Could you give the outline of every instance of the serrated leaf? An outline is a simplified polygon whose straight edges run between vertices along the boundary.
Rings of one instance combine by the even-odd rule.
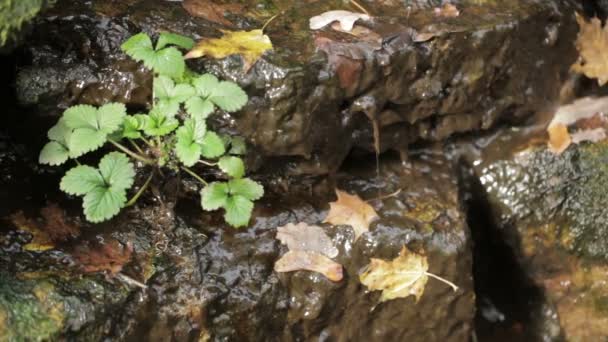
[[[121,46],[121,50],[123,51],[132,58],[138,61],[141,61],[149,59],[154,55],[154,51],[151,39],[148,35],[142,32],[131,37],[125,42]]]
[[[63,113],[62,121],[66,124],[65,125],[72,129],[85,128],[91,128],[96,130],[100,129],[97,120],[97,108],[89,105],[77,105],[69,108]]]
[[[169,47],[163,49],[156,52],[153,59],[149,60],[144,60],[144,64],[148,67],[152,69],[157,73],[161,75],[165,75],[174,78],[179,78],[183,73],[185,69],[185,62],[182,55],[180,51],[173,47]]]
[[[100,130],[105,132],[109,134],[119,129],[126,116],[126,108],[124,104],[120,103],[110,103],[100,107],[97,111],[96,115],[97,119],[97,123]]]
[[[202,148],[201,152],[204,157],[211,159],[219,157],[225,153],[225,147],[221,138],[214,132],[208,131],[205,136],[201,142],[201,148]]]
[[[72,132],[72,129],[66,125],[64,120],[60,119],[54,126],[49,129],[47,135],[50,140],[56,141],[62,144],[67,146]]]
[[[86,165],[81,165],[73,168],[65,174],[60,183],[60,189],[65,192],[72,195],[84,195],[97,187],[105,187],[106,185],[102,176],[97,169]]]
[[[161,49],[168,45],[175,45],[181,48],[189,50],[194,46],[195,42],[194,40],[188,37],[182,35],[166,32],[162,32],[159,36],[157,43],[156,50]]]
[[[208,117],[215,109],[214,104],[210,101],[197,96],[195,96],[186,101],[185,105],[187,113],[192,117],[196,117],[204,119]]]
[[[126,202],[126,193],[124,190],[120,190],[110,187],[111,188],[103,187],[97,187],[85,195],[83,201],[83,206],[85,215],[88,221],[95,223],[107,220],[118,214],[120,210]]]
[[[236,136],[231,138],[230,143],[231,147],[229,153],[231,154],[238,155],[242,155],[246,154],[247,148],[245,140],[241,137]]]
[[[170,78],[164,75],[160,75],[155,78],[153,83],[154,93],[155,98],[162,100],[171,100],[180,103],[184,102],[188,99],[196,94],[195,88],[190,85],[182,83],[175,85],[174,81]]]
[[[68,146],[70,153],[70,158],[76,158],[88,152],[94,151],[102,146],[106,142],[107,138],[107,133],[97,130],[90,128],[80,128],[74,130],[70,138],[69,146]]]
[[[166,99],[159,100],[154,107],[154,110],[162,113],[167,117],[173,117],[178,113],[180,105],[179,102],[173,99],[169,98],[164,98]]]
[[[185,58],[197,58],[203,56],[209,56],[217,59],[227,57],[234,54],[240,55],[243,61],[244,70],[248,71],[251,67],[261,56],[266,51],[272,49],[272,44],[268,36],[264,34],[261,28],[249,31],[223,31],[224,35],[219,38],[210,38],[201,40],[197,44],[191,51],[186,54]]]
[[[228,112],[234,112],[242,108],[248,101],[248,97],[246,93],[235,83],[226,81],[222,81],[213,89],[211,95],[207,98],[220,108]]]
[[[245,166],[243,161],[241,158],[230,156],[225,156],[220,158],[218,164],[219,168],[225,173],[229,175],[230,177],[235,178],[241,178],[245,173]]]
[[[196,90],[199,95],[205,98],[211,95],[214,88],[218,86],[219,80],[214,75],[210,74],[204,74],[192,80],[192,84]]]
[[[154,109],[149,113],[147,121],[144,128],[144,133],[150,136],[163,136],[170,133],[174,130],[179,126],[179,122],[176,118],[168,117],[164,113],[157,109]]]
[[[125,190],[131,187],[133,183],[135,174],[134,168],[125,154],[118,152],[110,152],[101,159],[99,166],[99,170],[107,186],[117,190]]]
[[[204,187],[200,192],[201,196],[201,205],[204,210],[210,211],[218,209],[225,206],[228,195],[228,187],[227,183],[223,183],[213,182]]]
[[[69,150],[63,145],[56,141],[51,141],[44,146],[40,153],[39,158],[39,164],[46,164],[55,166],[60,165],[67,161],[69,157]]]
[[[155,77],[153,81],[153,92],[155,98],[164,98],[171,97],[172,92],[175,85],[173,81],[170,77],[164,75],[160,75]]]
[[[122,137],[132,139],[137,139],[141,137],[140,127],[140,123],[136,117],[132,116],[127,116],[124,121],[123,124]]]
[[[262,186],[256,182],[248,178],[243,178],[241,179],[234,179],[229,181],[229,185],[230,193],[235,195],[239,195],[244,197],[252,201],[260,199],[264,194],[264,190]]]
[[[187,166],[193,166],[200,158],[202,148],[200,144],[203,140],[206,133],[206,126],[205,121],[194,118],[185,121],[184,125],[178,129],[176,134],[177,140],[175,147],[176,156]]]
[[[237,195],[228,197],[224,206],[225,212],[224,218],[227,223],[236,228],[248,225],[251,215],[253,207],[253,202],[241,196]]]

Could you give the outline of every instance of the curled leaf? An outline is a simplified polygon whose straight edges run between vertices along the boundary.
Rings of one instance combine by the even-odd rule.
[[[343,277],[343,269],[341,265],[333,261],[324,255],[316,252],[308,251],[295,250],[288,252],[284,255],[275,263],[274,270],[277,272],[289,272],[302,270],[306,270],[320,273],[327,277],[330,280],[336,282],[340,281]]]
[[[391,261],[387,261],[380,259],[372,258],[366,269],[360,276],[360,281],[371,290],[378,290],[382,291],[380,299],[381,302],[397,298],[405,298],[411,295],[415,296],[417,303],[423,294],[429,276],[437,279],[452,287],[455,291],[459,288],[452,283],[446,280],[428,272],[428,262],[426,256],[414,253],[410,251],[404,246],[397,257]]]
[[[323,222],[332,224],[333,225],[349,225],[353,228],[355,235],[355,241],[364,233],[369,230],[369,225],[379,217],[375,211],[371,206],[356,195],[351,195],[345,192],[336,189],[337,201],[330,203],[330,210],[327,216]]]
[[[304,251],[308,251],[320,253],[330,258],[335,258],[338,254],[338,250],[330,239],[321,227],[309,225],[303,222],[296,224],[290,223],[284,226],[277,228],[277,233],[276,238],[288,247],[292,251],[297,250]]]
[[[310,29],[314,30],[318,30],[334,22],[339,22],[342,30],[348,32],[352,30],[354,25],[356,21],[360,19],[364,20],[368,20],[371,18],[369,15],[358,13],[342,10],[335,10],[326,12],[325,12],[320,15],[312,17],[309,21],[309,25]]]

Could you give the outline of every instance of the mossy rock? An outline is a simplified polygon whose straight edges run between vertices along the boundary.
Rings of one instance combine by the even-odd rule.
[[[19,32],[25,23],[33,19],[41,10],[55,2],[55,0],[0,0],[0,48],[5,48],[10,43],[15,41]]]

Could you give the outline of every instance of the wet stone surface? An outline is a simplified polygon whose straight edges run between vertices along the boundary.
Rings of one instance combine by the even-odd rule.
[[[353,148],[374,149],[374,125],[378,126],[380,149],[406,150],[410,143],[422,140],[441,140],[455,133],[485,130],[500,122],[520,120],[547,104],[545,100],[555,98],[568,67],[575,58],[573,40],[576,30],[571,4],[566,1],[485,1],[480,6],[474,1],[459,1],[460,16],[452,18],[439,17],[434,13],[433,2],[413,1],[409,10],[399,2],[369,5],[377,18],[365,24],[378,40],[374,43],[327,29],[315,32],[308,30],[308,18],[324,11],[342,7],[338,1],[269,1],[252,9],[248,7],[230,17],[229,27],[189,15],[180,2],[149,0],[80,2],[68,0],[62,2],[40,19],[19,59],[17,89],[22,105],[37,105],[45,115],[55,115],[62,108],[77,103],[102,104],[111,101],[121,101],[136,109],[146,106],[150,99],[150,75],[135,63],[127,62],[117,47],[129,36],[142,30],[154,34],[166,29],[198,38],[220,35],[218,28],[243,29],[259,28],[272,14],[283,13],[266,29],[276,48],[267,54],[247,73],[243,72],[241,60],[237,55],[218,61],[206,59],[192,62],[192,68],[206,70],[238,82],[252,96],[249,105],[235,116],[217,115],[216,125],[223,130],[242,134],[257,148],[261,157],[283,161],[286,157],[291,163],[280,163],[287,174],[322,174],[336,170]]]

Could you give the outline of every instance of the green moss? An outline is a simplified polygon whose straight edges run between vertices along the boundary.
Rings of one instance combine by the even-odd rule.
[[[9,41],[13,40],[15,36],[25,23],[34,18],[40,11],[42,9],[55,0],[0,0],[0,47],[5,46]]]

